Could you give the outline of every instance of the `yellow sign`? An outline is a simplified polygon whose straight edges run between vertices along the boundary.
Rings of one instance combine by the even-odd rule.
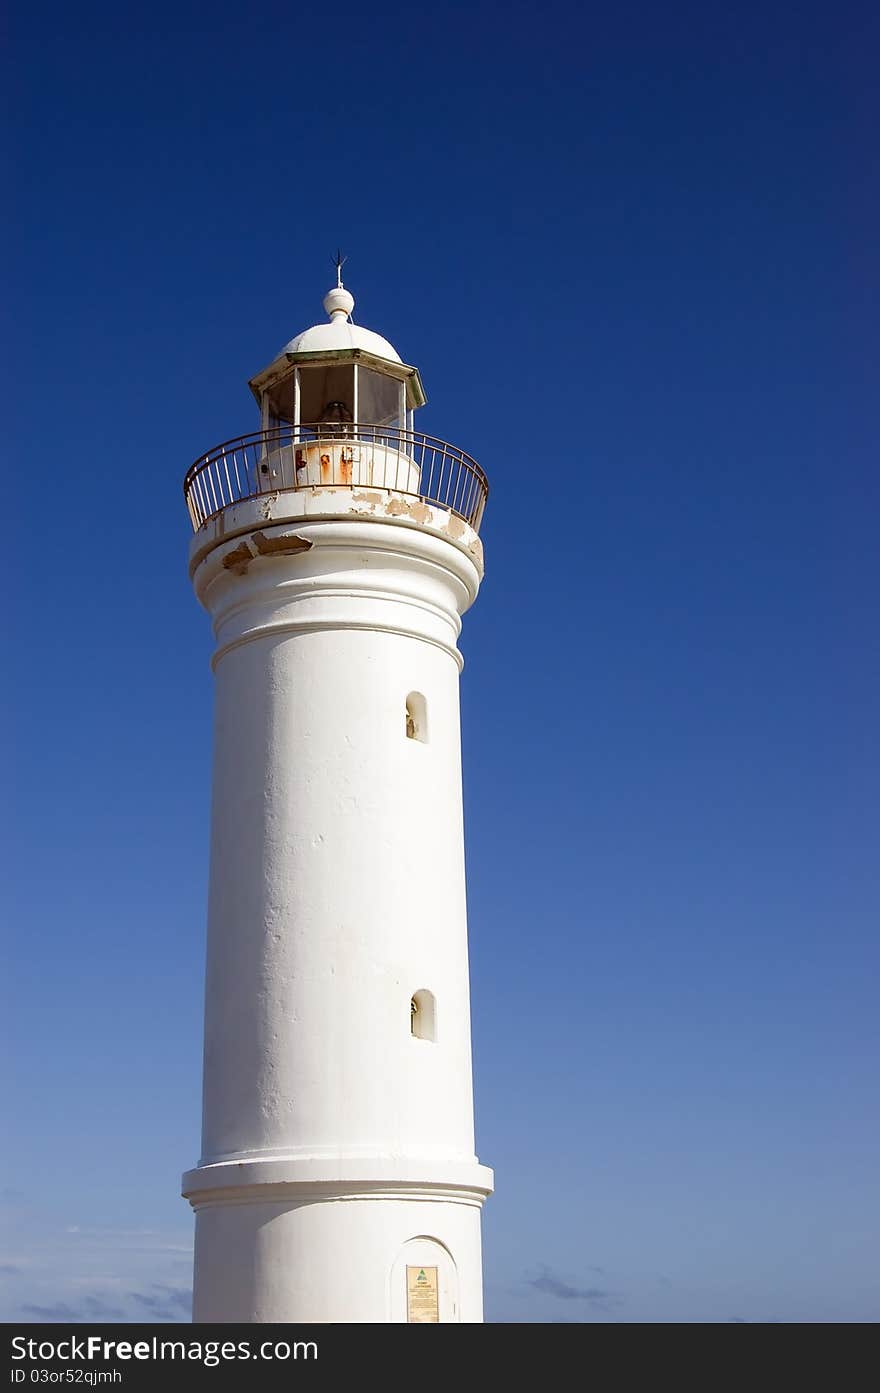
[[[415,1266],[407,1266],[407,1323],[439,1323],[438,1270],[436,1266],[421,1267]]]

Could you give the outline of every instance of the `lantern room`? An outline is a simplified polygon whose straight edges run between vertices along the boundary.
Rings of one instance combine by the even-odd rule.
[[[350,321],[355,299],[339,280],[322,302],[330,322],[313,326],[289,341],[268,367],[254,377],[249,384],[261,410],[261,429],[267,433],[291,426],[321,427],[321,437],[355,436],[354,426],[368,428],[372,438],[385,427],[396,432],[412,432],[414,410],[426,403],[418,369],[403,363],[393,346],[383,337]]]

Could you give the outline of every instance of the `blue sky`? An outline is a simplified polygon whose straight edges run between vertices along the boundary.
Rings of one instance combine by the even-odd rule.
[[[296,331],[317,320],[340,244],[359,319],[420,367],[429,398],[418,424],[474,454],[490,477],[484,589],[464,628],[463,724],[478,1149],[498,1185],[484,1213],[486,1316],[497,1321],[844,1321],[876,1319],[878,797],[875,326],[877,316],[876,19],[864,5],[699,5],[376,7],[86,4],[16,13],[5,80],[12,107],[6,375],[8,668],[4,1034],[8,1064],[2,1317],[169,1319],[185,1316],[192,1226],[177,1180],[197,1158],[211,720],[210,631],[187,582],[182,474],[197,452],[258,425],[246,382]]]

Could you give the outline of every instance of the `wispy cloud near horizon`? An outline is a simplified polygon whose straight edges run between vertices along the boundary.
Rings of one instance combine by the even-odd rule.
[[[0,1255],[0,1321],[35,1320],[48,1323],[123,1322],[183,1322],[191,1319],[191,1280],[192,1244],[189,1231],[63,1223],[18,1196],[5,1196],[5,1250]]]
[[[552,1271],[546,1264],[542,1264],[538,1275],[526,1278],[527,1285],[537,1291],[563,1301],[583,1301],[598,1306],[606,1307],[621,1304],[620,1299],[615,1293],[607,1289],[593,1286],[578,1286]],[[590,1266],[587,1270],[601,1273],[602,1269]]]

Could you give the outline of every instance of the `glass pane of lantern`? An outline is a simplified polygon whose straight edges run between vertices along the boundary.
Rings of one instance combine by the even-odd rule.
[[[358,372],[358,417],[360,423],[379,425],[398,425],[400,394],[400,384],[398,380],[360,366]]]
[[[300,365],[301,397],[300,419],[303,425],[325,421],[352,421],[354,401],[354,366],[351,362],[342,364]]]
[[[294,412],[294,385],[293,374],[291,371],[287,377],[275,383],[269,388],[267,393],[270,424],[275,423],[292,421]]]

